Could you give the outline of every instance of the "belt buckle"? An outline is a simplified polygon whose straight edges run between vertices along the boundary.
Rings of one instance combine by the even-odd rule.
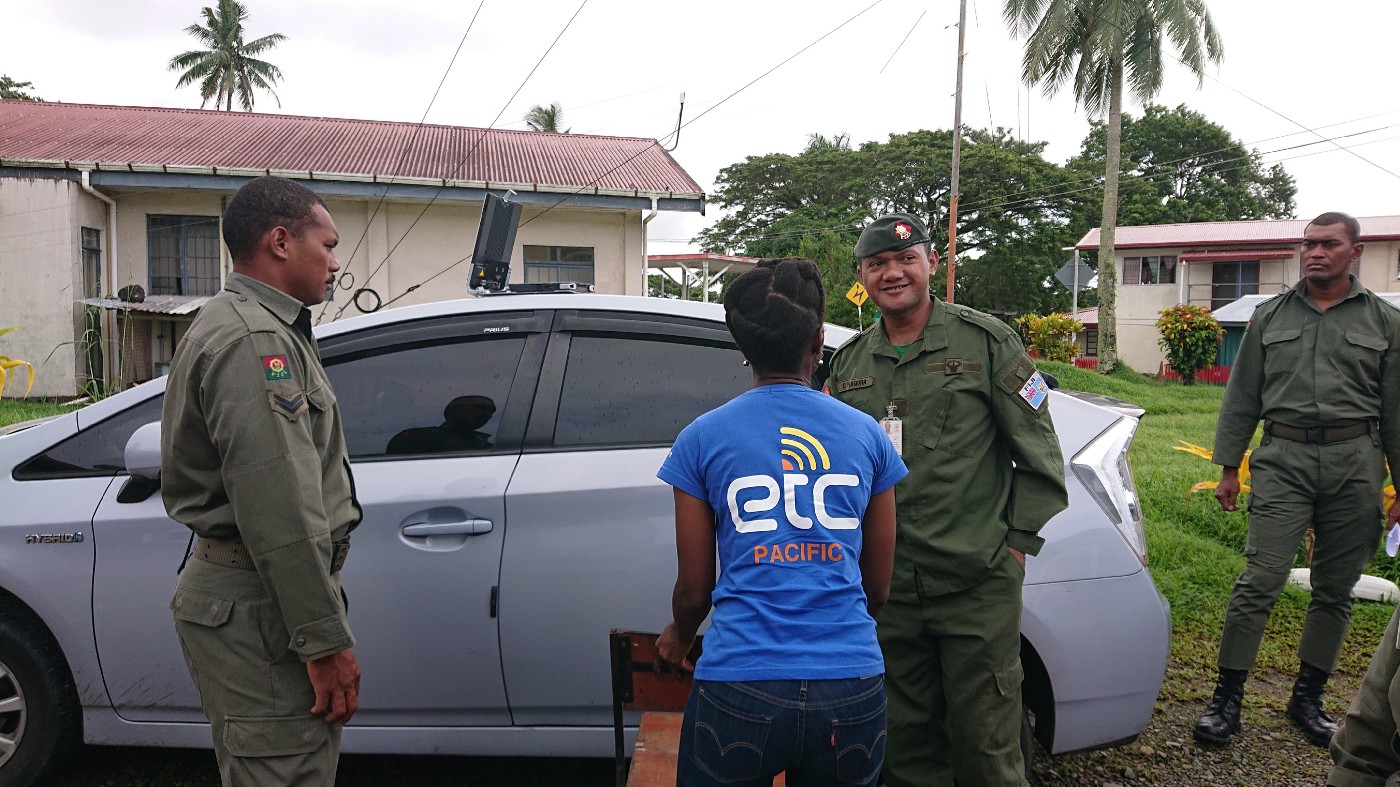
[[[1324,435],[1325,429],[1319,426],[1315,426],[1305,428],[1305,435],[1307,443],[1321,444],[1325,443]]]

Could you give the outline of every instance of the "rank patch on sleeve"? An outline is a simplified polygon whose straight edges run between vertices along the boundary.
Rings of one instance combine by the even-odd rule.
[[[266,379],[273,380],[290,379],[291,376],[285,355],[270,355],[261,357],[262,364],[264,365]]]
[[[269,391],[268,395],[271,408],[274,412],[294,422],[309,408],[306,395],[301,391],[286,396],[274,391]]]
[[[1018,394],[1033,410],[1039,411],[1048,396],[1048,387],[1037,370],[1019,389]]]

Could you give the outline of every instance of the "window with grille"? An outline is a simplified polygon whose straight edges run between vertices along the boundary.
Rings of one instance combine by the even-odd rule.
[[[80,231],[80,243],[82,258],[83,290],[82,297],[87,298],[101,297],[102,293],[101,268],[101,233],[98,229],[82,227]]]
[[[526,283],[578,282],[591,284],[595,283],[594,272],[594,247],[548,246],[537,246],[527,245],[523,247]]]
[[[218,216],[199,216],[148,215],[148,243],[149,293],[169,295],[212,295],[218,292],[220,285],[219,260],[220,256]]]

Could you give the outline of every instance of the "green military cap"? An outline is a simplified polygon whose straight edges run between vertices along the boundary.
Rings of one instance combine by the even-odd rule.
[[[930,239],[927,230],[922,222],[910,214],[894,213],[878,217],[864,228],[855,246],[855,256],[859,260],[887,251],[898,251],[919,243],[928,243]]]

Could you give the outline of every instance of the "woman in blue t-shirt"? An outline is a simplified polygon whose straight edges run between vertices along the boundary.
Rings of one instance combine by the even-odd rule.
[[[884,668],[873,619],[888,597],[895,539],[894,486],[908,471],[879,425],[870,417],[809,386],[823,353],[824,293],[818,268],[808,259],[765,260],[731,284],[725,294],[726,323],[753,372],[754,388],[692,422],[680,435],[657,476],[674,486],[678,572],[673,598],[673,620],[657,640],[664,660],[696,674],[681,734],[677,785],[767,785],[782,771],[791,786],[875,783],[886,751]],[[686,661],[695,636],[713,603],[714,613],[697,665]]]

